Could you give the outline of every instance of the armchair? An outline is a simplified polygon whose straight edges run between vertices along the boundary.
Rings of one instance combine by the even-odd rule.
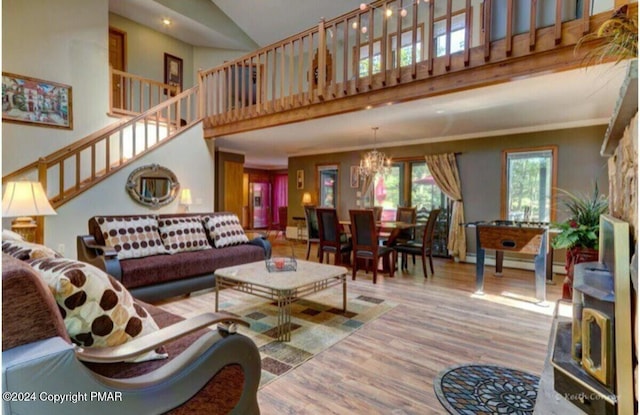
[[[173,414],[205,413],[210,414],[260,414],[256,398],[261,366],[259,353],[255,344],[245,336],[204,328],[210,325],[223,322],[244,323],[235,317],[219,313],[207,313],[193,319],[183,320],[154,306],[144,305],[162,329],[154,333],[118,346],[101,349],[83,349],[74,345],[67,334],[59,309],[48,287],[31,267],[19,260],[3,254],[2,269],[2,314],[3,322],[2,351],[3,389],[3,414],[10,414],[148,414],[168,413]],[[170,358],[139,363],[123,363],[123,359],[157,348],[163,344]]]

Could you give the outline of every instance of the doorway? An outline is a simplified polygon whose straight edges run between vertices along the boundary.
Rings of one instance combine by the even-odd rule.
[[[109,26],[109,65],[115,70],[126,71],[126,33],[118,29]],[[114,75],[111,81],[112,97],[112,108],[122,108],[122,98],[124,95],[124,86],[120,76]]]
[[[261,229],[269,227],[269,220],[271,201],[271,185],[267,182],[253,182],[249,184],[249,202],[251,222],[250,226],[253,229]]]

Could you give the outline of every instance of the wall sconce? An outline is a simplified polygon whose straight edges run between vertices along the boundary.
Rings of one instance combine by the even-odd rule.
[[[185,206],[185,211],[188,212],[189,210],[190,205],[192,205],[192,200],[191,193],[190,189],[184,187],[181,191],[180,200],[180,204]]]
[[[310,192],[304,192],[303,194],[302,201],[302,205],[311,205],[312,203],[312,198]]]
[[[2,205],[2,215],[5,217],[17,217],[12,223],[11,230],[19,234],[28,242],[35,242],[36,238],[36,230],[37,226],[33,216],[55,215],[56,213],[45,194],[41,183],[36,181],[19,181],[17,182],[8,182],[3,196]]]

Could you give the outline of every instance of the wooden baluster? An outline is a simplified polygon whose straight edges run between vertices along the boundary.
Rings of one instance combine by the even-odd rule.
[[[383,74],[382,87],[388,85],[389,81],[389,73],[387,73],[387,64],[389,57],[388,49],[386,41],[381,41],[380,49],[381,63],[381,73]],[[382,39],[388,39],[388,19],[384,18],[382,20]],[[384,9],[388,8],[388,2],[385,2],[383,8]]]
[[[361,22],[361,13],[358,13],[357,18],[357,25],[355,39],[355,49],[354,64],[355,72],[354,76],[355,80],[355,91],[360,92],[359,86],[360,78],[360,44]]]
[[[586,34],[590,32],[590,2],[588,1],[583,1],[582,19],[583,23],[583,31],[582,29],[583,34]]]
[[[472,20],[471,11],[472,13],[471,4],[471,0],[466,0],[465,17],[465,29],[464,52],[464,65],[465,67],[469,66],[470,60],[471,36],[471,24]]]
[[[562,0],[557,0],[556,2],[555,25],[554,23],[555,43],[556,45],[560,44],[562,37]]]
[[[369,35],[368,50],[368,57],[369,63],[368,67],[367,84],[367,89],[371,90],[372,86],[372,80],[374,61],[374,52],[373,48],[374,42],[374,35],[375,31],[374,24],[374,17],[373,8],[369,7],[368,31]]]
[[[347,95],[348,93],[349,76],[348,75],[348,61],[349,49],[348,45],[349,33],[349,22],[347,17],[344,21],[343,38],[343,69],[342,92],[343,95]],[[357,68],[357,62],[356,65]]]
[[[398,11],[397,16],[396,39],[396,64],[395,62],[396,70],[396,82],[401,84],[401,60],[402,38],[401,40],[402,34],[402,17]],[[400,4],[402,0],[397,0],[397,3]]]
[[[326,36],[324,21],[324,19],[321,19],[318,28],[318,68],[317,91],[317,96],[319,100],[323,101],[325,96],[326,80],[327,75],[326,66],[327,62],[326,55],[327,53]]]
[[[532,51],[535,49],[536,41],[536,27],[537,23],[536,20],[537,8],[537,4],[538,0],[531,0],[530,18],[529,37],[529,50]]]
[[[412,52],[411,75],[412,79],[416,79],[417,75],[417,63],[418,59],[417,52],[417,43],[418,21],[418,3],[413,2],[412,11],[413,9],[412,30]]]
[[[491,11],[492,5],[492,0],[485,0],[484,5],[484,57],[485,61],[489,61],[490,57],[491,45],[491,34],[492,24],[491,19],[492,9]]]
[[[434,55],[435,44],[434,31],[434,2],[430,1],[428,4],[429,21],[428,26],[429,24],[429,39],[427,44],[426,42],[428,53],[428,71],[429,75],[433,75]]]
[[[38,171],[38,180],[42,185],[44,191],[46,195],[48,195],[47,180],[47,172],[48,174],[47,164],[44,158],[39,158],[37,167]],[[35,242],[39,244],[44,244],[44,216],[36,216],[35,219],[36,225],[36,229]],[[58,206],[55,203],[54,208]]]
[[[332,83],[332,96],[333,98],[337,97],[338,93],[337,88],[337,46],[338,28],[337,23],[334,23],[332,27],[332,55],[335,60],[331,66],[332,76],[331,75]],[[346,61],[342,64],[346,66]]]

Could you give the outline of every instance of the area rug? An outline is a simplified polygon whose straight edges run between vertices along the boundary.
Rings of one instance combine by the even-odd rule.
[[[383,299],[359,295],[347,295],[347,314],[342,312],[342,289],[327,290],[296,302],[292,304],[291,335],[291,342],[280,342],[276,340],[277,314],[277,306],[263,299],[229,290],[222,291],[220,295],[220,310],[231,312],[242,317],[250,323],[250,328],[239,327],[239,332],[251,338],[259,348],[262,360],[262,373],[260,387],[264,386],[352,334],[367,323],[371,322],[397,305]]]
[[[531,415],[536,401],[539,377],[517,370],[499,366],[472,364],[467,364],[448,368],[438,374],[434,382],[434,390],[440,402],[451,414],[460,415],[477,415],[500,414]]]

